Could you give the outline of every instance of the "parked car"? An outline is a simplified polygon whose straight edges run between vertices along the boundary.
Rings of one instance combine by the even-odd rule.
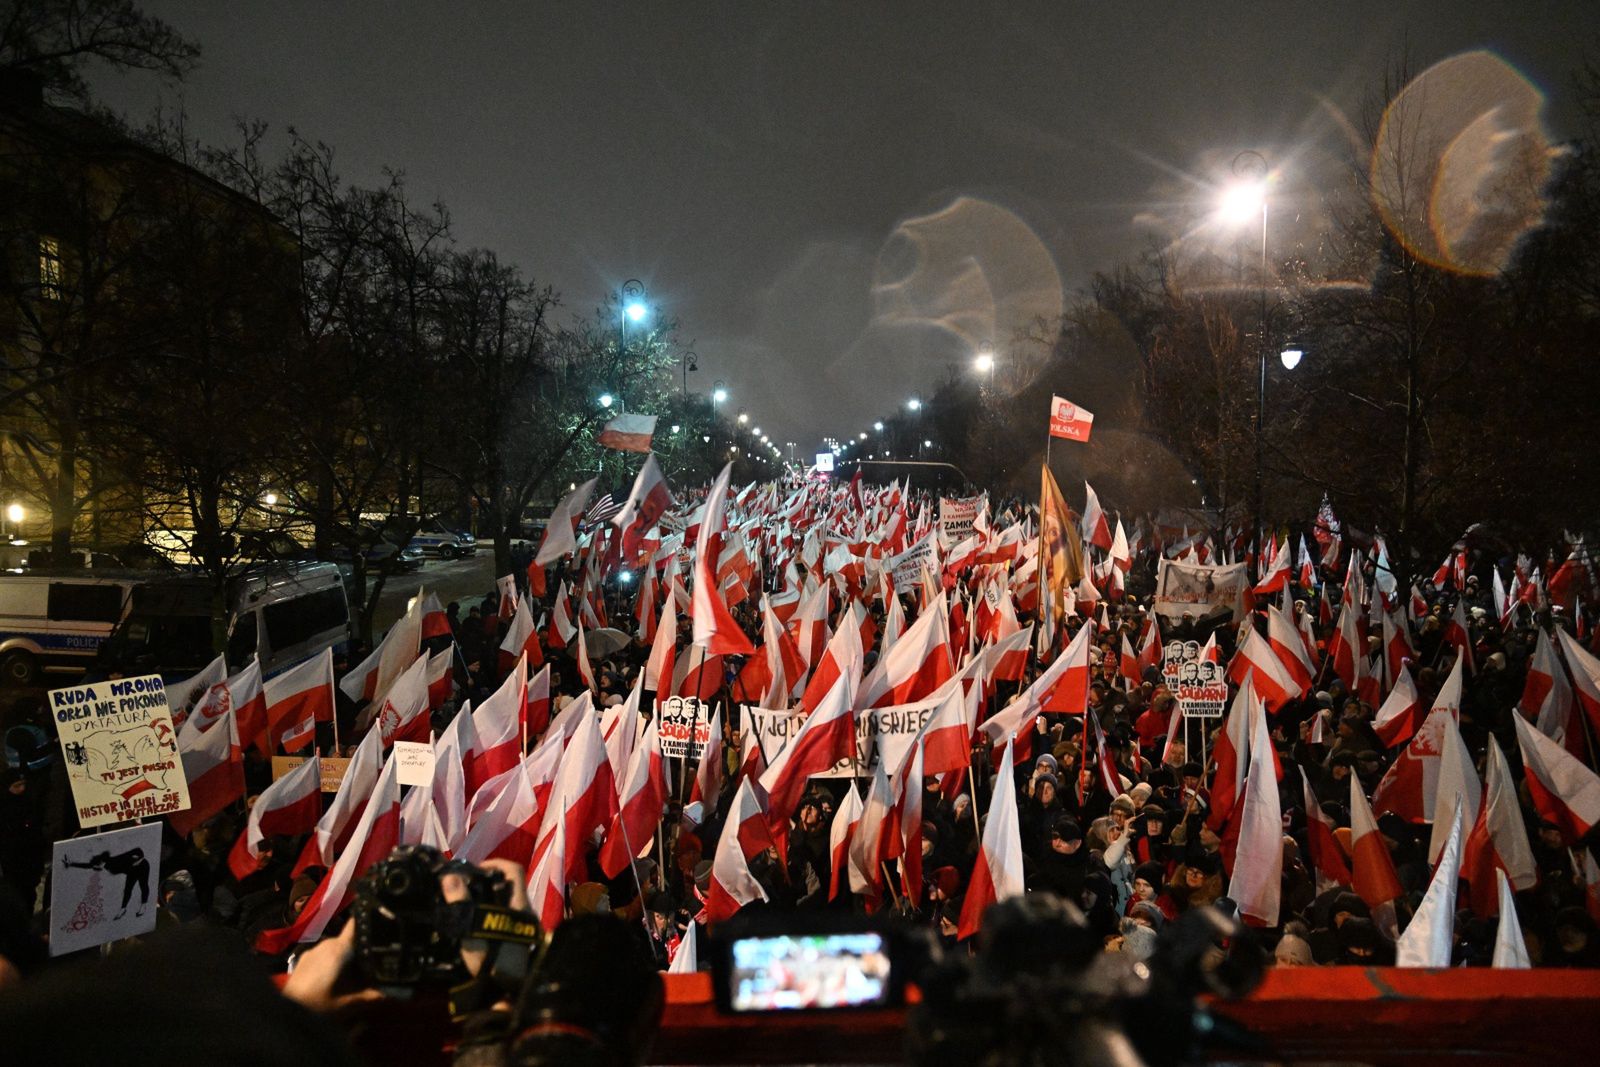
[[[329,558],[334,561],[348,564],[353,562],[354,555],[349,546],[349,541],[353,540],[368,545],[362,553],[368,572],[403,573],[419,569],[425,560],[422,549],[408,542],[403,549],[381,529],[374,527],[363,527],[357,530],[355,538],[345,538],[330,551]]]

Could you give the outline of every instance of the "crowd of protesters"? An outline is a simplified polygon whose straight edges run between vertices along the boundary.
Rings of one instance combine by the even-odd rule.
[[[996,771],[988,742],[978,737],[964,789],[930,778],[923,784],[920,887],[908,896],[898,868],[887,870],[880,906],[933,929],[952,949],[995,789],[1015,790],[1027,891],[1054,893],[1076,904],[1107,951],[1148,955],[1163,928],[1196,907],[1231,908],[1229,831],[1210,818],[1215,752],[1223,719],[1196,719],[1169,730],[1179,707],[1159,661],[1126,671],[1124,646],[1147,647],[1153,625],[1159,642],[1213,640],[1223,664],[1236,651],[1239,619],[1158,618],[1149,603],[1160,547],[1136,549],[1124,594],[1066,618],[1053,648],[1063,647],[1082,625],[1096,625],[1089,702],[1119,780],[1112,790],[1082,716],[1040,715],[1028,758]],[[1319,598],[1338,599],[1348,578],[1349,552],[1334,566],[1318,566],[1312,583],[1292,580],[1293,611],[1315,633],[1316,681],[1306,694],[1275,709],[1268,722],[1278,762],[1283,854],[1280,921],[1255,933],[1279,966],[1394,963],[1395,940],[1431,881],[1430,826],[1378,809],[1376,823],[1402,892],[1381,909],[1312,863],[1305,797],[1314,796],[1349,864],[1351,778],[1369,799],[1404,745],[1386,746],[1373,728],[1377,707],[1349,691],[1325,659],[1335,628]],[[1592,833],[1574,842],[1569,829],[1541,818],[1523,785],[1513,716],[1535,714],[1521,704],[1539,630],[1587,631],[1576,609],[1520,602],[1503,619],[1489,590],[1497,559],[1469,551],[1450,580],[1419,581],[1405,610],[1419,702],[1430,706],[1460,651],[1444,635],[1460,601],[1475,670],[1464,672],[1458,730],[1482,775],[1491,736],[1508,756],[1519,784],[1519,812],[1538,871],[1534,884],[1516,892],[1516,918],[1532,965],[1578,967],[1600,964],[1600,896]],[[723,792],[713,801],[688,805],[675,779],[656,848],[614,878],[600,873],[597,841],[586,842],[588,876],[565,887],[568,914],[612,911],[634,921],[661,969],[670,966],[691,927],[704,926],[713,855],[742,773],[740,659],[730,658],[707,703],[723,707]],[[246,799],[182,837],[167,829],[159,867],[159,927],[198,924],[233,931],[246,942],[291,923],[327,873],[322,866],[295,871],[304,839],[266,838],[253,871],[240,878],[226,862],[251,802],[273,779],[269,760],[245,753]],[[79,832],[48,717],[25,701],[13,710],[0,810],[0,988],[45,965],[50,843]],[[862,910],[867,902],[836,875],[829,835],[849,779],[815,778],[795,810],[786,850],[769,849],[749,862],[768,899],[751,908]],[[442,734],[463,705],[481,706],[503,679],[500,651],[508,625],[499,591],[480,601],[447,605],[448,632],[425,643],[458,649],[451,696],[431,712],[434,735]],[[592,662],[594,704],[605,709],[626,701],[645,665],[651,643],[638,640]],[[1463,890],[1451,937],[1456,965],[1488,965],[1496,941],[1497,916],[1471,907]],[[768,559],[758,587],[731,610],[751,638],[762,634],[761,595],[790,581],[782,561]],[[638,586],[610,576],[594,599],[611,626],[633,630]],[[587,688],[570,647],[547,647],[556,712]],[[1020,681],[995,683],[979,712],[986,719],[1026,687],[1046,663],[1033,654]],[[361,740],[362,708],[341,694],[336,723],[343,755]],[[584,575],[575,562],[565,575],[552,568],[532,606],[547,612],[565,577],[576,585]],[[870,633],[883,634],[889,608],[871,583],[861,584]],[[945,582],[956,601],[982,592],[963,572]],[[923,603],[913,591],[901,592],[899,610],[912,623]],[[1377,588],[1374,559],[1357,557],[1368,591]],[[318,746],[332,755],[334,723],[319,724]],[[341,674],[369,651],[355,646],[336,663]],[[1379,663],[1383,653],[1375,634],[1361,652]],[[690,619],[680,617],[679,651],[691,642]],[[644,693],[643,717],[660,694]],[[280,968],[303,944],[272,960]]]

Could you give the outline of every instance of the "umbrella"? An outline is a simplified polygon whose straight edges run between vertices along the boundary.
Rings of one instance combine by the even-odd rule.
[[[604,658],[627,646],[633,638],[621,630],[607,627],[588,631],[584,634],[588,655],[593,659]]]

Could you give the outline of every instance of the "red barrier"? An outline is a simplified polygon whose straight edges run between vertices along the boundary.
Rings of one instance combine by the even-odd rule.
[[[1475,1064],[1528,1063],[1580,1053],[1585,1063],[1600,1054],[1600,971],[1458,969],[1445,971],[1326,967],[1274,969],[1248,999],[1216,1005],[1215,1010],[1266,1042],[1271,1060],[1352,1060],[1375,1064],[1418,1064],[1471,1056]],[[888,1063],[900,1060],[905,1024],[903,1011],[883,1011],[792,1017],[773,1015],[730,1017],[716,1012],[708,975],[668,976],[668,1005],[651,1060],[657,1063]]]

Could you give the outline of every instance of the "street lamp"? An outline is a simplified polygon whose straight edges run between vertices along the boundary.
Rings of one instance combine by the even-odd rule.
[[[619,348],[626,351],[626,327],[630,321],[638,325],[648,316],[648,307],[645,301],[645,291],[642,283],[636,279],[627,279],[620,288],[620,301],[622,308],[622,314],[619,319]]]
[[[1285,347],[1280,353],[1280,361],[1286,370],[1292,371],[1299,365],[1304,355],[1303,350],[1298,347]]]
[[[995,365],[995,359],[991,352],[984,350],[979,353],[973,361],[974,369],[982,374],[988,374],[992,375]]]
[[[913,397],[907,401],[908,409],[914,412],[920,411],[922,404],[919,398]]]
[[[740,412],[737,417],[738,424],[742,426],[748,424],[749,420],[748,414],[744,412]]]
[[[866,441],[868,437],[867,433],[861,432],[859,435],[859,441]]]
[[[1254,430],[1253,551],[1258,562],[1263,547],[1263,448],[1266,407],[1268,352],[1267,272],[1268,268],[1269,198],[1267,194],[1270,170],[1264,155],[1247,149],[1236,156],[1232,164],[1234,180],[1222,189],[1219,197],[1218,212],[1223,221],[1239,226],[1250,224],[1259,215],[1261,228],[1259,294],[1258,374],[1257,410]],[[1299,364],[1299,354],[1291,364],[1286,354],[1281,357],[1286,367]]]
[[[698,371],[697,354],[691,350],[684,353],[681,358],[682,376],[682,396],[686,398],[687,392],[687,373]]]
[[[713,403],[713,413],[715,418],[717,407],[728,399],[728,394],[723,381],[718,380],[713,383],[713,391],[711,395]]]
[[[884,429],[884,423],[881,421],[876,421],[874,424],[874,430],[881,433]]]
[[[598,398],[600,405],[604,408],[609,409],[614,404],[614,397],[609,393],[604,393]]]

